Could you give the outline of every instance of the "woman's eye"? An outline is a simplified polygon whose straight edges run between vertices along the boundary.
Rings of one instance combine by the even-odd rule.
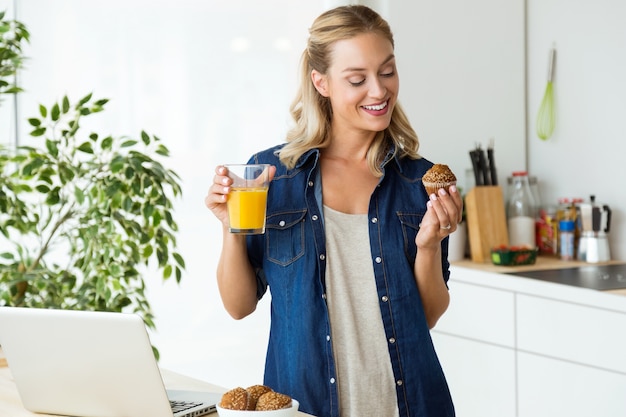
[[[382,77],[389,78],[394,76],[395,75],[395,71],[389,71],[391,72],[383,73],[381,75]]]
[[[353,81],[349,80],[349,83],[353,86],[355,87],[363,85],[365,81],[365,79],[363,79],[359,81]]]

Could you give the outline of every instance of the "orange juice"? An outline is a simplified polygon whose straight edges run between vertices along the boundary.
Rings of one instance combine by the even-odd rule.
[[[230,227],[230,232],[241,233],[248,233],[252,234],[259,233],[264,233],[265,227],[267,192],[267,187],[249,188],[243,188],[233,187],[228,195],[227,203],[228,207]]]

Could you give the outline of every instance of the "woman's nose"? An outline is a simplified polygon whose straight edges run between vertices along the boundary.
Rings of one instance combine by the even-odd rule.
[[[374,78],[373,81],[370,86],[370,90],[369,93],[371,97],[382,98],[386,95],[387,89],[384,84],[383,80],[379,78]]]

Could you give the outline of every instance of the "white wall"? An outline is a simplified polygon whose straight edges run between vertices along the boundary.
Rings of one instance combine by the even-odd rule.
[[[110,0],[103,2],[76,0],[19,0],[17,16],[31,31],[31,43],[26,52],[30,59],[22,75],[22,85],[27,91],[20,95],[21,142],[28,141],[26,118],[37,113],[39,103],[47,105],[67,94],[75,101],[90,92],[111,99],[104,112],[85,119],[85,135],[93,128],[102,133],[137,136],[142,128],[159,136],[172,151],[170,166],[182,177],[184,198],[176,206],[176,218],[180,226],[179,247],[187,262],[187,270],[179,287],[173,281],[163,284],[157,275],[147,277],[149,296],[155,311],[158,331],[152,335],[153,343],[161,350],[162,366],[228,387],[261,383],[269,321],[269,296],[263,299],[256,313],[241,321],[235,321],[224,312],[215,284],[215,273],[221,242],[221,225],[203,205],[217,163],[244,162],[254,152],[283,141],[288,119],[288,106],[295,92],[297,67],[310,23],[324,8],[324,1],[296,2],[289,0],[227,0]]]
[[[493,138],[500,185],[505,183],[506,177],[514,170],[526,169],[524,89],[524,0],[476,0],[470,1],[458,0],[441,2],[389,0],[389,20],[395,34],[401,81],[400,99],[409,114],[420,139],[422,155],[436,162],[450,165],[466,192],[474,181],[466,181],[465,170],[471,168],[469,153],[478,143],[485,149]]]
[[[580,197],[588,199],[590,194],[595,194],[598,201],[609,205],[613,212],[610,240],[612,254],[615,259],[626,260],[626,194],[622,182],[626,175],[624,159],[626,152],[626,12],[626,2],[619,0],[597,0],[592,2],[583,0],[527,0],[528,14],[528,103],[528,136],[530,172],[539,178],[543,202],[556,202],[559,197]],[[548,65],[548,51],[554,45],[557,50],[554,81],[556,124],[554,135],[546,141],[539,140],[535,133],[535,121],[545,88]]]

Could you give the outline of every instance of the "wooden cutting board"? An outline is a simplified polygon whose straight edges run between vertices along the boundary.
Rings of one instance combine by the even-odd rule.
[[[478,186],[473,188],[466,194],[465,199],[466,216],[468,224],[468,232],[470,247],[471,259],[475,262],[490,262],[491,258],[490,252],[492,247],[503,245],[508,245],[508,235],[505,208],[501,186]]]

